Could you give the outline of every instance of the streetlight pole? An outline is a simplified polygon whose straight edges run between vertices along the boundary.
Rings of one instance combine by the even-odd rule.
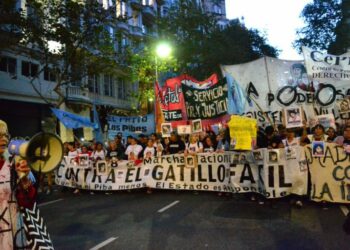
[[[168,58],[171,53],[172,49],[169,44],[162,42],[163,43],[159,43],[156,47],[155,60],[155,84],[159,84],[158,81],[158,57],[161,58]],[[161,115],[162,114],[157,114],[157,107],[156,109],[157,102],[157,98],[155,90],[154,91],[154,110],[156,130],[157,132],[157,116]],[[157,85],[157,87],[158,91],[161,91],[158,88],[159,85]],[[162,112],[160,108],[158,112]]]

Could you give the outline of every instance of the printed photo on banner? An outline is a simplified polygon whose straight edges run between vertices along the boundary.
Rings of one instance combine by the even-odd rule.
[[[123,179],[124,177],[124,171],[118,171],[117,174],[117,179]]]
[[[294,146],[287,145],[289,146],[285,147],[285,150],[286,160],[295,159],[297,158],[296,147]]]
[[[264,160],[262,152],[259,150],[255,150],[257,151],[253,151],[253,156],[255,161],[258,162],[262,161]]]
[[[197,165],[197,157],[192,155],[187,155],[185,158],[185,166],[188,168],[195,168]]]
[[[80,154],[79,157],[79,166],[84,167],[88,167],[89,165],[89,155],[87,154]]]
[[[336,101],[336,105],[339,113],[346,113],[350,112],[350,99],[348,98],[343,98],[345,99],[340,99]]]
[[[126,164],[127,167],[130,168],[134,167],[135,165],[134,161],[128,161]]]
[[[244,164],[247,163],[247,156],[245,154],[241,154],[239,158],[239,162],[240,164]]]
[[[195,119],[197,120],[193,120],[192,123],[192,131],[193,133],[202,132],[202,126],[201,119]]]
[[[309,82],[306,69],[304,65],[300,63],[294,63],[291,67],[290,71],[292,79],[288,80],[289,84],[299,88],[305,91],[315,91],[312,89],[310,89],[309,84]]]
[[[239,163],[239,156],[241,156],[237,153],[235,153],[234,155],[233,153],[232,159],[232,163],[237,164]]]
[[[73,166],[77,165],[76,158],[74,157],[68,157],[67,160],[68,164],[72,166]]]
[[[325,143],[322,141],[313,141],[312,144],[312,156],[315,157],[324,157],[325,153]]]
[[[161,125],[162,137],[170,137],[171,131],[172,133],[172,128],[171,123],[162,123]]]
[[[302,121],[302,112],[300,107],[298,108],[288,108],[284,109],[284,113],[286,121],[286,128],[301,127],[303,126]]]
[[[306,160],[299,161],[300,171],[300,172],[304,172],[308,170],[307,160],[305,159]]]
[[[180,136],[181,135],[191,134],[191,126],[189,125],[178,125],[177,128],[177,132]]]
[[[269,162],[270,164],[274,164],[278,163],[279,159],[279,150],[269,150],[268,152]]]
[[[97,174],[107,174],[107,162],[103,160],[99,160],[101,161],[97,161],[96,164]]]
[[[145,168],[144,175],[144,176],[148,176],[150,174],[150,170],[148,167],[146,170]]]

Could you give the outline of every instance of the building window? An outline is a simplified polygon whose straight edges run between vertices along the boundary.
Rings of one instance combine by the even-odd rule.
[[[118,89],[118,99],[122,99],[124,100],[126,99],[126,95],[125,91],[126,93],[125,83],[124,79],[120,78],[118,78],[118,83],[117,81]]]
[[[7,57],[0,57],[0,71],[7,72],[12,75],[16,75],[16,72],[17,62],[15,58]]]
[[[132,17],[132,25],[134,26],[141,27],[142,23],[141,17],[139,13],[140,12],[134,11],[133,10]]]
[[[161,14],[162,12],[161,16],[164,17],[168,15],[169,9],[167,6],[162,6],[161,9],[162,7]]]
[[[32,62],[22,61],[22,75],[26,76],[27,77],[34,77],[36,76],[38,72],[39,66],[38,64],[30,63]]]
[[[92,75],[94,76],[89,76],[88,79],[88,84],[89,92],[98,94],[100,93],[99,84],[99,79],[97,75]]]
[[[153,0],[142,0],[142,4],[145,6],[152,6],[153,4]]]
[[[218,14],[222,14],[222,10],[220,6],[216,5],[214,5],[213,8],[214,13]]]
[[[113,81],[113,77],[110,75],[104,75],[104,93],[106,96],[110,96],[113,97],[114,95]]]
[[[53,69],[49,68],[50,67],[45,67],[44,72],[44,80],[54,82],[56,81],[56,75]]]
[[[117,52],[121,52],[120,53],[124,52],[126,48],[129,44],[128,43],[128,39],[123,35],[119,35],[118,37],[117,35],[116,42],[116,46]]]
[[[116,16],[118,17],[125,18],[126,16],[126,6],[125,1],[121,0],[117,0],[116,3]]]

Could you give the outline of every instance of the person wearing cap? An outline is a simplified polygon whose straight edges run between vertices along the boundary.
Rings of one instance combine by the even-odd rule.
[[[17,234],[26,242],[25,235],[19,230],[23,221],[16,218],[20,218],[19,212],[25,209],[32,209],[35,203],[37,193],[34,184],[35,181],[26,160],[19,160],[18,162],[14,162],[11,158],[7,150],[10,137],[6,122],[0,120],[0,249],[15,249],[16,247],[13,243],[17,241],[13,237]],[[24,172],[25,176],[19,179],[20,174],[22,177]]]

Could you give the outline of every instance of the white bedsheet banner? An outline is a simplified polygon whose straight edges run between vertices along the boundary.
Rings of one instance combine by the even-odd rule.
[[[182,154],[157,157],[146,160],[138,166],[134,166],[127,161],[119,162],[117,167],[112,167],[108,165],[103,173],[90,162],[85,168],[65,159],[57,170],[56,175],[56,184],[64,186],[92,190],[122,190],[149,187],[151,188],[185,190],[196,190],[241,193],[246,192],[258,192],[269,198],[276,198],[285,196],[291,193],[302,195],[307,194],[307,168],[304,157],[304,148],[296,147],[292,158],[282,149],[277,150],[278,159],[270,163],[271,150],[263,149],[245,153],[227,152],[220,154],[214,154],[202,153],[197,155],[197,164],[193,167],[188,167]],[[255,159],[254,154],[260,154],[259,159]]]
[[[336,104],[336,100],[343,98],[345,94],[349,92],[350,87],[349,74],[348,69],[343,71],[343,77],[342,81],[329,81],[329,79],[322,79],[327,81],[320,85],[310,77],[315,74],[307,72],[303,61],[289,61],[268,57],[264,57],[248,63],[233,65],[222,65],[221,69],[224,76],[230,75],[238,84],[244,92],[245,96],[253,100],[250,105],[246,102],[244,108],[244,114],[249,117],[257,119],[259,124],[271,123],[282,123],[282,109],[287,107],[292,108],[302,107],[305,112],[307,119],[314,118],[318,115],[329,114],[333,114],[336,120],[349,118],[349,113],[345,114],[339,114]],[[317,67],[312,65],[310,60],[305,60],[308,66],[308,70]],[[236,98],[233,94],[228,98]]]

